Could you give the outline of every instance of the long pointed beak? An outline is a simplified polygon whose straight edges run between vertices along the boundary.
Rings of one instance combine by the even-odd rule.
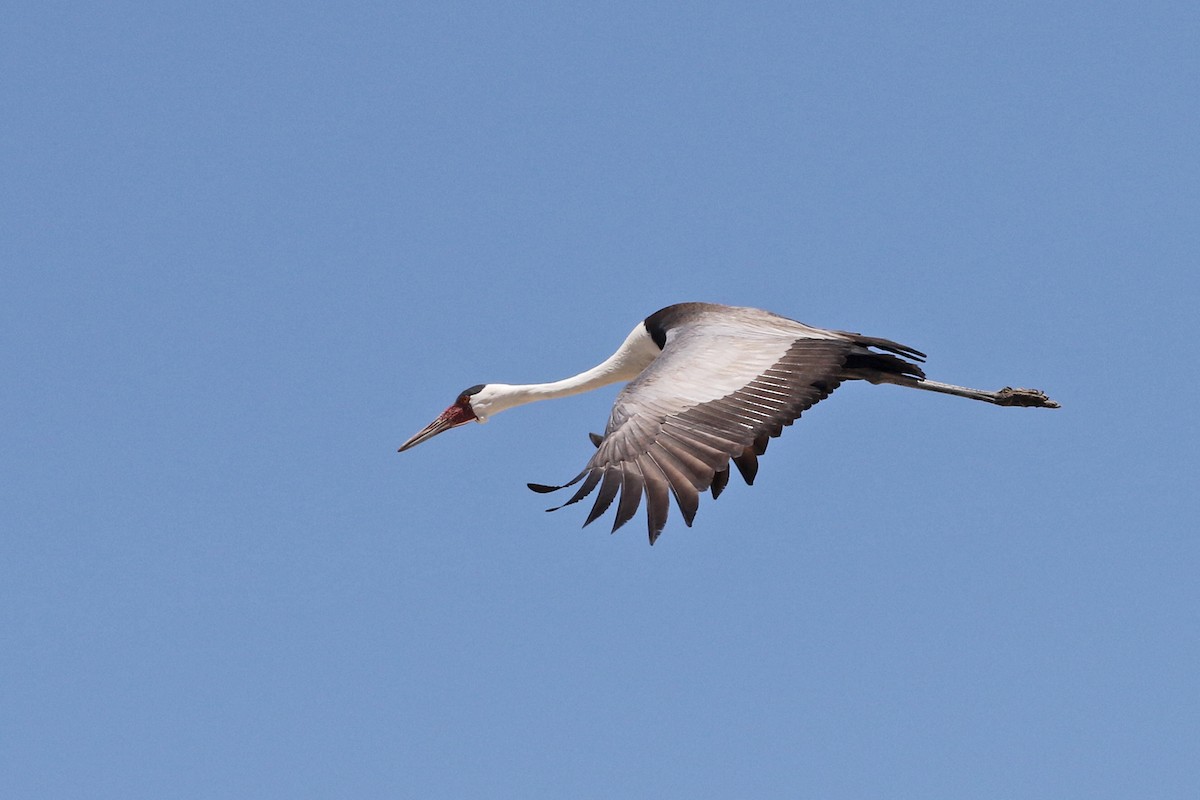
[[[439,434],[456,426],[455,422],[448,413],[443,413],[427,426],[406,441],[399,447],[398,452],[402,452],[415,446]]]

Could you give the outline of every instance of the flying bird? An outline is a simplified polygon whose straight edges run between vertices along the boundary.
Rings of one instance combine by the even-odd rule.
[[[662,308],[637,325],[613,355],[592,369],[552,383],[516,385],[493,383],[473,386],[460,393],[452,405],[398,449],[402,452],[447,430],[475,421],[482,423],[501,411],[531,402],[573,395],[620,381],[629,381],[616,398],[603,436],[590,434],[596,449],[582,472],[562,486],[528,484],[536,492],[551,492],[582,483],[566,502],[550,511],[579,502],[600,487],[585,526],[599,517],[616,501],[614,532],[635,515],[645,494],[649,540],[653,544],[665,526],[672,495],[686,525],[691,526],[703,491],[710,491],[715,499],[727,485],[731,461],[747,484],[752,484],[769,440],[848,379],[895,385],[959,396],[1005,406],[1056,408],[1060,406],[1039,390],[1006,388],[993,392],[927,380],[921,367],[925,354],[891,340],[813,327],[763,310],[703,303],[684,303]]]

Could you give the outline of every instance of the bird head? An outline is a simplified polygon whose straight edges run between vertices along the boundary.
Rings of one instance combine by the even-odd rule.
[[[486,385],[476,385],[461,392],[453,403],[428,425],[401,445],[398,452],[402,452],[423,442],[445,431],[465,424],[472,421],[483,421],[487,417],[472,407],[472,401]]]

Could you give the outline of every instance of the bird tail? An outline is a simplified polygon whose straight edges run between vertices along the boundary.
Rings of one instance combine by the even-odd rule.
[[[900,379],[924,379],[925,374],[918,362],[925,361],[925,354],[915,349],[887,339],[864,336],[856,333],[840,332],[852,340],[854,347],[848,355],[843,366],[843,378],[866,380],[872,383],[896,383]]]

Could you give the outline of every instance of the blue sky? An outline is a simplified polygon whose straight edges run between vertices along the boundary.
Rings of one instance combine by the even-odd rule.
[[[3,368],[0,515],[0,794],[7,798],[505,797],[1150,798],[1200,795],[1200,561],[1195,370],[1189,365],[1200,287],[1199,12],[1185,4],[1145,3],[488,4],[33,3],[9,12],[0,35],[0,364]],[[604,522],[580,531],[586,508],[549,513],[524,482],[562,482],[582,467],[617,389],[518,409],[398,455],[394,449],[472,383],[555,380],[600,362],[654,309],[688,299],[759,306],[811,323],[892,338],[928,352],[930,377],[979,387],[1040,386],[1064,404],[1059,412],[1007,409],[890,387],[846,385],[771,445],[754,488],[734,484],[687,529],[676,518],[652,549],[640,521],[610,537]]]

